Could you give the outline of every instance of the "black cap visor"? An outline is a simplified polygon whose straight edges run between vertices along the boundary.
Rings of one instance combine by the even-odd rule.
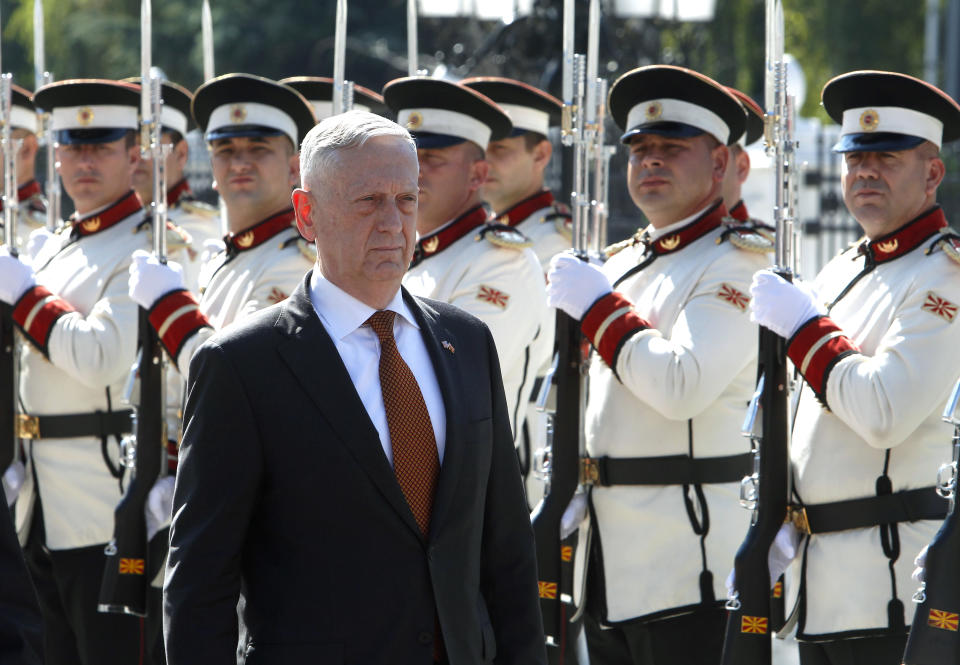
[[[621,143],[628,144],[634,136],[642,134],[651,134],[675,138],[691,138],[706,133],[703,129],[685,123],[673,122],[655,122],[639,125],[629,130],[620,137]]]
[[[463,143],[468,140],[462,137],[444,134],[425,132],[411,132],[418,149],[436,149],[449,147]]]
[[[861,133],[849,134],[842,136],[832,149],[834,153],[865,152],[894,152],[908,150],[916,147],[925,142],[925,138],[897,133],[880,132],[878,133]]]
[[[215,140],[238,137],[254,137],[283,136],[290,138],[286,133],[278,129],[271,127],[259,125],[237,125],[225,126],[209,132],[205,136],[206,142],[211,142]]]
[[[123,128],[94,128],[90,129],[72,129],[58,130],[56,133],[56,139],[58,143],[62,145],[85,144],[100,144],[112,142],[122,139],[127,133],[135,130]]]

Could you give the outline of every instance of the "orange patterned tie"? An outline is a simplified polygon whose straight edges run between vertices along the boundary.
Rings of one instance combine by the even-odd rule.
[[[382,310],[374,313],[366,322],[379,337],[381,349],[379,374],[393,453],[395,476],[419,527],[424,535],[428,534],[431,513],[440,465],[434,431],[424,399],[414,376],[397,349],[393,333],[395,311]]]

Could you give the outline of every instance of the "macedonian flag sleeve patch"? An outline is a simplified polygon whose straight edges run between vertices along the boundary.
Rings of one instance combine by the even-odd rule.
[[[958,631],[958,625],[960,625],[960,614],[935,609],[931,609],[928,616],[928,625],[935,628],[956,632]]]
[[[539,591],[539,597],[546,599],[556,599],[557,595],[557,583],[538,581]]]
[[[119,574],[128,574],[143,575],[144,573],[145,563],[143,559],[127,558],[120,558],[119,563]]]
[[[741,618],[741,633],[766,634],[768,630],[768,618],[743,615]]]

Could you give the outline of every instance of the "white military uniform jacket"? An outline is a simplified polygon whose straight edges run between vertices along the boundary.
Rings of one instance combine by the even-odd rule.
[[[696,215],[659,230],[650,229],[619,245],[603,268],[616,290],[595,303],[582,319],[582,330],[596,350],[589,369],[589,394],[585,420],[587,452],[591,458],[647,458],[665,456],[717,458],[708,463],[712,482],[695,485],[593,485],[590,494],[593,540],[603,566],[591,567],[589,593],[597,592],[606,624],[673,615],[724,601],[724,582],[751,518],[738,502],[740,478],[750,472],[749,443],[739,432],[756,380],[757,328],[748,318],[749,288],[753,273],[769,264],[770,243],[728,218],[721,202]]]
[[[798,497],[806,506],[877,496],[877,481],[886,468],[894,492],[932,487],[938,466],[951,458],[951,428],[940,421],[943,406],[960,372],[960,323],[956,322],[960,298],[960,241],[943,238],[949,230],[938,206],[891,235],[851,247],[826,265],[815,282],[822,301],[834,304],[827,317],[819,317],[804,325],[792,338],[788,354],[805,378],[794,425],[791,454]],[[882,550],[880,526],[811,535],[804,557],[792,566],[788,580],[788,609],[800,591],[799,638],[815,639],[903,631],[902,625],[888,625],[888,605],[895,595],[906,608],[906,622],[914,615],[910,598],[918,585],[911,578],[914,557],[932,538],[942,522],[939,518],[898,523],[899,554],[891,581],[890,560]],[[933,504],[945,512],[947,502],[933,497]]]
[[[411,268],[404,277],[403,284],[412,294],[453,304],[478,317],[489,327],[496,343],[513,431],[517,433],[518,414],[527,403],[537,370],[546,362],[552,350],[545,341],[540,340],[553,325],[546,302],[545,283],[542,270],[526,238],[512,230],[486,224],[488,216],[484,208],[478,206],[419,240]]]
[[[201,296],[199,304],[188,291],[176,291],[160,299],[152,309],[151,319],[170,355],[174,358],[183,377],[187,377],[190,360],[195,350],[213,333],[257,311],[287,298],[316,260],[310,244],[303,240],[294,224],[295,214],[291,208],[270,217],[240,233],[229,235],[226,239],[226,250],[204,264],[200,277]]]
[[[499,213],[494,221],[499,224],[513,227],[522,233],[533,243],[532,248],[546,274],[550,259],[556,254],[571,248],[571,235],[570,213],[566,206],[555,201],[553,194],[549,190],[545,190],[518,203],[506,211]]]
[[[75,220],[43,245],[33,263],[38,283],[16,303],[14,318],[30,341],[22,346],[20,392],[24,413],[34,416],[120,411],[130,408],[122,403],[123,390],[137,351],[138,307],[128,296],[128,269],[133,251],[152,248],[151,229],[138,196],[132,191],[110,207]],[[95,435],[64,438],[44,438],[25,441],[28,467],[25,484],[18,497],[16,519],[22,538],[29,527],[36,491],[42,500],[47,547],[54,550],[79,548],[107,542],[113,535],[114,510],[121,497],[121,487],[104,460],[101,438]],[[117,466],[119,436],[108,436],[105,450],[113,465]],[[171,258],[178,258],[175,238],[169,238]]]
[[[183,179],[169,190],[167,198],[169,220],[187,234],[190,243],[183,256],[184,283],[190,291],[199,294],[199,280],[204,252],[208,241],[220,239],[220,225],[219,214],[216,208],[194,199],[190,190],[187,180]]]

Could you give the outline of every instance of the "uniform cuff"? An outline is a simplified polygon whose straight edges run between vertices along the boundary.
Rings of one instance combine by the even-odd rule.
[[[166,446],[168,471],[170,475],[176,475],[178,464],[178,446],[176,441],[168,440]]]
[[[76,310],[68,302],[54,294],[44,287],[37,285],[26,291],[14,305],[13,316],[14,321],[31,341],[49,359],[48,342],[56,321],[61,317]]]
[[[625,341],[635,333],[651,327],[649,323],[636,314],[630,301],[617,292],[612,292],[597,300],[587,311],[581,322],[581,330],[607,364],[615,371],[617,357]]]
[[[860,352],[858,348],[828,316],[817,316],[802,325],[788,343],[788,357],[814,391],[819,400],[826,406],[826,388],[829,375],[836,363],[846,356]]]
[[[171,357],[176,361],[178,355],[184,344],[190,337],[201,329],[207,327],[212,327],[209,321],[199,310],[198,302],[190,292],[184,289],[179,289],[167,293],[156,301],[149,311],[149,320],[152,326],[156,330],[161,342]]]

